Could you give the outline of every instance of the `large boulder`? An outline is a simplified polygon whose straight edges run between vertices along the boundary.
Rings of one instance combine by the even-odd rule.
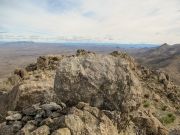
[[[90,105],[109,110],[119,110],[122,112],[129,112],[137,109],[140,103],[141,91],[141,85],[138,80],[135,70],[135,66],[133,60],[129,57],[118,52],[113,53],[110,55],[105,55],[90,53],[89,52],[85,53],[84,50],[82,54],[78,52],[78,55],[73,57],[67,57],[62,60],[61,61],[55,77],[54,88],[56,93],[60,100],[61,100],[69,105],[73,105],[78,103],[80,101],[90,103]]]

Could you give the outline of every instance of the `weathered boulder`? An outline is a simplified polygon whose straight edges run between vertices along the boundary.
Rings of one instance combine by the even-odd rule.
[[[78,103],[80,101],[86,102],[93,106],[96,106],[100,108],[111,110],[119,110],[123,112],[129,112],[137,109],[140,103],[141,91],[141,85],[139,82],[135,72],[134,71],[134,61],[125,55],[118,54],[114,56],[115,55],[103,55],[86,52],[82,51],[78,52],[78,56],[65,58],[60,62],[59,67],[56,74],[54,86],[55,91],[60,100],[61,100],[69,105],[73,105]],[[81,55],[81,52],[84,53]]]

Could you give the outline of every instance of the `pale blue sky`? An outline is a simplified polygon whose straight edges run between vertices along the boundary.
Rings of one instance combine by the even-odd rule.
[[[176,43],[180,43],[180,0],[0,0],[0,40],[30,40],[47,41],[70,40],[87,40],[111,42],[132,43],[162,43],[166,42],[171,44]]]

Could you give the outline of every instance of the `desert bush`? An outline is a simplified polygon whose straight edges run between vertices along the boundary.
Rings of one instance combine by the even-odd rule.
[[[161,107],[161,110],[166,111],[167,107],[168,106],[164,105]]]
[[[5,83],[6,82],[1,82],[0,85],[0,91],[7,91],[11,89],[11,86]]]
[[[37,70],[37,64],[36,63],[32,63],[30,64],[25,68],[28,72]]]
[[[28,75],[27,71],[24,69],[15,69],[14,72],[14,74],[19,76],[21,78],[25,79]]]
[[[13,75],[9,77],[6,82],[8,85],[12,85],[13,86],[18,84],[23,80],[19,77],[21,76],[15,75]]]
[[[173,114],[171,113],[166,114],[165,116],[161,117],[160,121],[164,124],[169,124],[174,122],[176,118],[177,117]]]
[[[150,102],[146,100],[145,100],[143,104],[143,107],[148,108],[150,106]]]

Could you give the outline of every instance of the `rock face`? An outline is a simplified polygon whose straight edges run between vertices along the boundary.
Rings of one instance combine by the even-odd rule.
[[[89,53],[90,52],[85,53],[83,50],[83,53],[78,53],[78,56],[73,57],[65,58],[60,62],[59,67],[56,74],[54,86],[55,91],[58,97],[64,102],[70,105],[73,105],[81,101],[89,103],[94,106],[105,109],[112,110],[120,110],[123,112],[130,112],[138,108],[140,103],[141,91],[141,86],[138,80],[138,78],[134,71],[135,69],[134,63],[126,57],[120,53],[116,53],[111,55],[104,55]]]
[[[7,92],[5,92],[1,91],[0,94],[0,121],[4,120],[3,119],[4,114],[5,115],[8,110],[14,110],[16,108],[17,104],[17,103],[19,99],[20,92],[19,91],[18,86],[15,87],[11,90]]]

